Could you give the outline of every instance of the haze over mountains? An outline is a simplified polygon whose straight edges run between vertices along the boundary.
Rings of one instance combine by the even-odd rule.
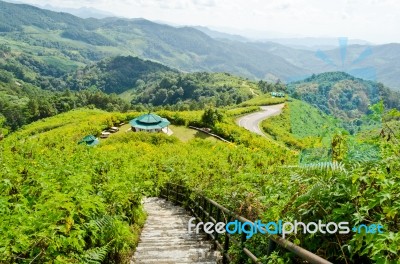
[[[160,62],[168,66],[185,71],[197,71],[228,72],[253,79],[280,80],[288,81],[299,80],[316,73],[331,71],[343,71],[364,79],[380,81],[394,89],[400,89],[400,44],[389,44],[372,46],[363,44],[342,43],[341,47],[322,51],[293,48],[292,40],[286,40],[288,46],[272,42],[250,42],[244,38],[201,28],[185,27],[175,27],[140,19],[107,18],[103,19],[83,19],[64,13],[58,13],[37,8],[32,6],[0,2],[0,43],[9,45],[16,49],[25,51],[48,61],[53,58],[57,67],[76,67],[111,56],[124,55],[131,55]],[[327,42],[322,42],[320,47],[327,46]],[[299,41],[299,47],[306,42]]]

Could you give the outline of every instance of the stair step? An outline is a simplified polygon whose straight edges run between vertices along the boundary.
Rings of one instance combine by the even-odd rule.
[[[213,241],[208,241],[205,234],[188,233],[188,221],[192,218],[183,208],[176,206],[169,202],[159,198],[147,198],[144,202],[144,207],[148,215],[146,222],[141,235],[140,240],[135,253],[131,259],[131,264],[176,264],[174,263],[183,264],[189,263],[208,264],[216,264],[220,256],[220,252],[213,250]]]

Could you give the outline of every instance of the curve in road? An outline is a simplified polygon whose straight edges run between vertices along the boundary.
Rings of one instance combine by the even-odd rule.
[[[266,136],[265,135],[260,128],[260,123],[264,120],[273,116],[279,115],[282,111],[283,108],[285,104],[279,104],[277,105],[263,106],[261,107],[262,111],[243,116],[236,120],[237,124],[242,127],[250,131],[258,134],[262,136]]]

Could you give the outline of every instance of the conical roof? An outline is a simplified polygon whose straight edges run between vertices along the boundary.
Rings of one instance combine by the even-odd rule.
[[[150,114],[145,114],[134,119],[129,122],[132,127],[138,128],[146,130],[157,129],[161,129],[170,125],[170,122],[166,119],[159,116],[155,114],[149,113]]]
[[[80,144],[85,144],[89,146],[94,146],[100,143],[98,139],[94,136],[92,135],[89,135],[85,136],[82,140],[77,143]]]
[[[136,119],[137,121],[137,122],[145,124],[156,124],[162,121],[162,118],[159,116],[155,114],[150,113],[141,116]]]

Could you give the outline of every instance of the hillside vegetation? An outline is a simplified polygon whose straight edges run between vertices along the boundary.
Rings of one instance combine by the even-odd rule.
[[[85,67],[80,67],[73,72],[53,71],[51,66],[29,55],[17,53],[6,46],[0,46],[2,53],[0,57],[0,114],[5,120],[0,125],[1,133],[5,134],[33,121],[84,106],[88,106],[110,111],[126,111],[130,109],[145,110],[160,108],[165,108],[177,110],[203,109],[207,106],[222,107],[226,106],[233,107],[246,101],[248,105],[254,105],[249,98],[269,98],[258,102],[264,104],[273,104],[282,100],[275,100],[268,94],[263,93],[284,88],[284,85],[276,83],[257,83],[225,73],[183,73],[165,66],[161,64],[129,56],[125,57],[121,56],[105,59]]]
[[[343,163],[317,163],[298,167],[296,154],[234,125],[233,119],[225,117],[213,124],[213,131],[236,143],[229,144],[198,139],[184,143],[175,138],[160,134],[132,133],[120,133],[102,141],[98,147],[90,148],[76,143],[87,134],[98,134],[102,129],[132,118],[140,114],[133,112],[125,114],[83,109],[73,111],[33,123],[7,137],[1,144],[1,219],[0,261],[8,263],[28,263],[34,258],[43,263],[55,260],[59,263],[126,263],[137,242],[139,229],[145,217],[139,200],[144,196],[157,195],[159,188],[168,181],[178,182],[197,189],[245,217],[267,221],[274,219],[313,221],[316,217],[325,221],[350,221],[351,225],[363,223],[383,223],[386,232],[378,235],[358,234],[338,236],[317,234],[313,236],[299,235],[288,238],[336,263],[347,261],[363,262],[367,259],[378,261],[393,261],[398,258],[397,204],[391,202],[399,193],[399,185],[395,182],[399,169],[399,145],[392,141],[399,136],[398,129],[391,139],[379,137],[379,131],[364,136],[363,142],[376,147],[380,158],[365,156],[365,152],[359,152],[363,156],[354,163],[355,151],[361,151],[350,138],[342,137],[340,144],[332,148],[332,158]],[[202,112],[165,112],[159,113],[169,118],[176,124],[201,122]],[[256,236],[247,244],[248,248],[262,256],[267,248],[268,239],[264,236]],[[400,113],[388,118],[393,123]],[[279,256],[288,262],[291,255]],[[328,241],[335,241],[342,246],[333,245]]]
[[[281,114],[270,118],[263,121],[261,125],[262,129],[276,140],[284,142],[287,146],[296,148],[297,149],[303,149],[311,147],[326,147],[326,139],[342,128],[342,124],[339,120],[332,117],[313,107],[308,104],[298,100],[291,100],[285,104],[285,106]]]
[[[399,212],[400,178],[400,95],[382,84],[357,78],[342,72],[330,72],[316,75],[286,85],[283,79],[312,73],[311,63],[319,71],[326,69],[311,54],[272,43],[248,43],[231,40],[218,40],[190,27],[177,28],[140,19],[81,19],[68,14],[51,12],[27,5],[0,2],[0,263],[26,264],[41,263],[66,263],[116,264],[129,263],[138,241],[146,216],[141,203],[144,196],[156,196],[167,182],[178,183],[197,190],[236,213],[254,221],[259,219],[266,223],[271,221],[334,222],[348,221],[350,226],[382,224],[384,233],[351,232],[347,234],[290,234],[286,238],[334,263],[397,263],[400,258]],[[150,111],[168,119],[176,131],[175,135],[126,132],[130,120]],[[259,111],[260,105],[286,103],[282,113],[262,122],[262,128],[267,135],[263,137],[238,126],[235,121],[238,116]],[[268,257],[269,236],[257,234],[244,245],[257,255],[262,263],[298,263],[299,259],[279,247]],[[387,53],[396,58],[397,45],[383,47],[376,60],[381,56],[388,63],[379,63],[377,70],[389,69],[384,77],[392,82],[400,79],[392,73],[399,69]],[[123,129],[93,147],[78,143],[87,135],[99,137],[103,130],[125,123]],[[187,126],[206,127],[227,141],[222,141],[198,135]],[[231,248],[234,263],[239,263],[239,245]],[[255,81],[245,77],[265,79]]]
[[[102,142],[99,147],[91,149],[76,143],[87,134],[97,134],[104,128],[136,115],[132,113],[127,115],[106,113],[98,110],[77,110],[31,124],[19,132],[12,134],[2,142],[1,165],[4,169],[0,172],[2,180],[0,184],[2,201],[1,214],[1,224],[0,261],[11,263],[25,263],[36,257],[40,262],[55,261],[62,263],[117,263],[127,261],[138,238],[138,229],[143,223],[144,215],[139,201],[143,195],[156,195],[158,188],[168,180],[190,182],[192,186],[206,183],[191,181],[195,179],[209,178],[209,184],[213,184],[214,180],[228,174],[232,180],[257,170],[265,170],[270,165],[288,155],[283,150],[275,149],[276,154],[265,159],[260,158],[270,146],[264,143],[264,149],[242,146],[237,147],[227,144],[201,140],[183,144],[175,138],[159,134],[129,133],[116,135]],[[209,167],[207,173],[203,170],[204,166]],[[256,138],[249,134],[247,138]],[[233,167],[231,162],[238,163]],[[224,195],[224,200],[230,198]]]
[[[368,107],[382,100],[388,109],[400,107],[400,93],[392,91],[382,84],[357,78],[342,72],[332,72],[312,76],[302,81],[295,82],[288,85],[288,92],[295,98],[300,99],[316,107],[325,113],[330,114],[347,121],[357,119],[368,112]]]
[[[174,105],[179,104],[179,107],[189,107],[198,109],[202,108],[206,105],[223,106],[237,104],[247,100],[261,92],[257,84],[248,80],[225,73],[209,73],[205,72],[193,73],[182,73],[160,64],[149,61],[145,61],[138,58],[127,56],[129,57],[117,57],[103,60],[93,65],[80,69],[64,78],[67,86],[75,90],[81,90],[91,88],[95,88],[108,93],[115,93],[135,105],[139,104],[157,106],[164,105]]]
[[[54,67],[72,68],[110,57],[122,55],[131,55],[160,62],[170,67],[186,71],[199,71],[226,72],[254,79],[266,79],[270,81],[283,80],[287,81],[298,80],[315,73],[343,70],[339,49],[326,51],[324,55],[333,62],[329,63],[321,59],[314,51],[296,49],[270,42],[244,42],[240,40],[213,38],[197,29],[190,27],[174,27],[140,19],[107,18],[103,19],[83,19],[64,13],[58,13],[26,5],[14,4],[0,1],[0,44],[5,44],[32,55],[37,59],[51,62]],[[370,47],[365,45],[355,45],[347,47],[346,69],[351,74],[361,78],[376,80],[384,83],[394,89],[400,89],[400,79],[398,73],[400,44],[388,44]],[[358,57],[367,51],[372,54],[360,61]]]

